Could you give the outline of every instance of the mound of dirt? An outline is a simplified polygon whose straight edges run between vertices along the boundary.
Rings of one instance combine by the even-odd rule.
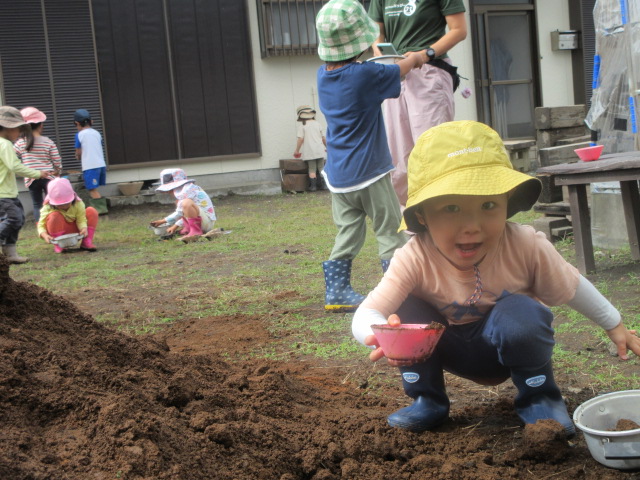
[[[617,423],[616,424],[614,431],[625,431],[632,430],[640,428],[640,425],[634,421],[629,419],[619,419]]]
[[[12,281],[6,261],[0,257],[0,479],[31,479],[247,479],[312,480],[349,479],[479,479],[545,477],[602,479],[621,478],[620,473],[600,467],[582,446],[548,463],[541,457],[512,456],[509,452],[527,447],[515,416],[503,416],[511,404],[504,400],[453,409],[453,420],[437,431],[418,435],[387,427],[385,417],[393,406],[385,399],[376,397],[327,374],[319,380],[299,365],[253,361],[231,365],[211,356],[172,353],[166,344],[147,338],[132,338],[98,324],[68,301],[32,284]]]

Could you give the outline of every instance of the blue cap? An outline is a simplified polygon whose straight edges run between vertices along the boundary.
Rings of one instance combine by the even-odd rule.
[[[87,109],[79,109],[75,111],[74,116],[74,121],[79,122],[81,122],[85,120],[91,120],[91,116]]]

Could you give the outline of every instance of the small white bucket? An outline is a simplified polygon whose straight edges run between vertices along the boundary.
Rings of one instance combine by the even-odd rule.
[[[596,461],[608,467],[625,470],[640,468],[640,428],[622,431],[615,431],[618,420],[626,419],[640,425],[640,390],[628,390],[601,395],[582,404],[574,411],[573,418],[575,424],[583,433],[590,452]]]
[[[72,233],[68,234],[61,235],[52,239],[51,242],[57,245],[62,248],[66,248],[75,247],[78,243],[84,236],[76,233]]]
[[[168,223],[167,223],[157,226],[152,226],[151,224],[150,228],[154,231],[154,233],[159,236],[167,235],[167,231],[170,226]]]

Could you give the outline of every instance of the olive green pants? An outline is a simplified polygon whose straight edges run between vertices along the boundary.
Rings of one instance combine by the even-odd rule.
[[[332,193],[332,210],[334,222],[338,229],[333,248],[329,260],[353,259],[360,251],[365,241],[367,228],[366,217],[370,218],[372,222],[372,227],[378,243],[378,253],[381,260],[387,260],[391,259],[395,250],[402,247],[407,241],[406,234],[397,232],[401,221],[401,213],[399,203],[391,182],[391,175],[387,175],[364,189],[347,193]]]

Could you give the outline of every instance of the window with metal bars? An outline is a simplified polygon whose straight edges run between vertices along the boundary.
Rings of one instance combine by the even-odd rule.
[[[316,34],[315,21],[318,12],[328,0],[257,0],[260,33],[261,57],[308,55],[316,55],[318,42]],[[362,2],[367,9],[370,1]]]

